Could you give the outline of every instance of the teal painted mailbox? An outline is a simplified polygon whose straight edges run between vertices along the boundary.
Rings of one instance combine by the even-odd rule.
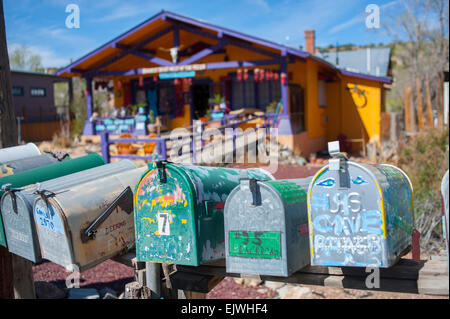
[[[339,142],[329,142],[329,153],[333,158],[329,160],[329,164],[320,169],[313,178],[308,191],[308,210],[311,256],[311,265],[336,266],[380,267],[385,268],[392,266],[398,259],[411,248],[414,225],[413,202],[413,191],[411,183],[407,175],[400,169],[391,165],[370,165],[348,161],[345,155],[339,152]]]
[[[134,202],[136,245],[136,255],[138,261],[179,264],[196,266],[215,260],[225,258],[224,219],[223,211],[225,202],[229,194],[240,183],[240,174],[246,170],[227,168],[183,165],[161,162],[149,163],[149,168],[141,178],[136,186]],[[260,169],[247,169],[249,177],[261,180],[273,180],[272,174]]]

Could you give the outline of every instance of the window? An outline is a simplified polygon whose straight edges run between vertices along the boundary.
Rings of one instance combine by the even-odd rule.
[[[44,88],[30,88],[30,96],[37,97],[45,97],[46,95],[46,89]]]
[[[24,96],[24,89],[23,87],[13,86],[12,90],[13,96]]]
[[[326,82],[323,80],[319,80],[318,83],[318,103],[319,107],[324,108],[326,107]]]

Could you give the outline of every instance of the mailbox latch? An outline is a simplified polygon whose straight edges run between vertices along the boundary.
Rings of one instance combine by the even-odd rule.
[[[41,184],[37,183],[36,188],[33,193],[39,195],[46,205],[48,212],[48,213],[53,215],[55,213],[51,210],[50,209],[50,205],[48,199],[50,197],[52,197],[56,195],[55,193],[48,190],[42,189],[41,188]]]
[[[244,187],[248,187],[252,195],[252,202],[251,206],[260,206],[261,204],[261,195],[258,183],[258,180],[253,178],[249,178],[248,173],[249,172],[243,172],[245,173],[241,173],[241,183]]]
[[[160,182],[165,184],[167,181],[166,173],[165,168],[166,161],[158,161],[157,160],[156,165],[158,172],[158,174]]]
[[[23,188],[11,188],[12,184],[9,183],[7,184],[2,185],[1,190],[6,193],[10,195],[12,201],[13,211],[17,214],[18,214],[17,201],[17,199],[15,193],[16,192],[23,190]]]
[[[341,152],[340,151],[339,141],[328,142],[328,148],[329,154],[333,158],[329,160],[329,170],[337,172],[337,184],[341,188],[350,188],[350,178],[348,170],[348,165],[347,163],[348,159],[345,153]]]
[[[124,210],[125,212],[129,214],[133,212],[133,193],[129,185],[106,209],[103,213],[102,213],[85,229],[81,230],[81,239],[83,243],[95,238],[97,229],[108,217],[114,210],[118,206]]]

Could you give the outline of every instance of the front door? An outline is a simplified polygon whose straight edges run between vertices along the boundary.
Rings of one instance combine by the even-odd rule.
[[[192,99],[193,115],[194,119],[198,119],[205,116],[209,108],[210,88],[209,84],[203,84],[205,83],[197,84],[193,83],[191,90],[192,94]]]

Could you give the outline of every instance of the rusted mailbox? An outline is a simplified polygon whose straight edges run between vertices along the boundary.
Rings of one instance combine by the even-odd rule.
[[[37,236],[35,222],[33,216],[33,206],[34,202],[41,194],[44,196],[48,194],[55,193],[66,190],[76,185],[84,183],[104,177],[120,173],[124,171],[137,168],[136,164],[129,160],[123,160],[118,162],[84,170],[40,183],[29,185],[25,187],[17,189],[9,189],[2,197],[0,207],[4,222],[9,251],[35,263],[42,261],[40,248]]]
[[[237,273],[282,276],[286,277],[306,266],[310,263],[309,248],[309,240],[306,195],[312,177],[307,178],[271,181],[259,181],[254,179],[242,178],[240,184],[231,192],[226,201],[224,215],[225,228],[226,268],[228,273]]]
[[[447,263],[449,266],[449,169],[445,174],[441,183],[442,208],[442,214],[443,230],[444,238],[446,242],[447,252]]]
[[[33,211],[42,257],[64,267],[70,271],[84,271],[120,253],[125,252],[134,246],[133,199],[133,189],[141,175],[145,172],[146,167],[141,167],[83,183],[55,193],[47,192],[41,194],[34,204]]]
[[[8,162],[20,159],[41,155],[40,151],[36,145],[32,143],[28,143],[28,144],[16,146],[5,148],[0,149],[0,163]]]
[[[179,264],[196,266],[213,260],[225,258],[224,221],[223,211],[225,202],[231,190],[239,184],[240,174],[245,170],[228,168],[183,165],[161,162],[149,163],[149,169],[141,178],[136,186],[135,197],[136,256],[138,261]],[[274,179],[270,173],[260,169],[248,169],[249,177],[264,180]]]
[[[372,165],[357,163],[348,160],[344,154],[339,152],[339,142],[329,142],[329,153],[333,158],[329,160],[329,164],[320,169],[313,178],[308,191],[308,209],[311,255],[311,265],[338,266],[356,266],[389,267],[395,263],[399,257],[409,249],[412,243],[412,235],[414,228],[413,199],[413,191],[411,183],[407,175],[399,169],[390,165]]]

